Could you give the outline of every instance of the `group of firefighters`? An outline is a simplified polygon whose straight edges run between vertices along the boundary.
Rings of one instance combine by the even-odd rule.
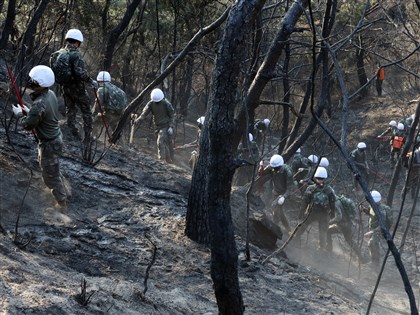
[[[324,157],[320,159],[315,154],[305,157],[298,148],[288,166],[280,154],[271,155],[268,165],[261,164],[253,193],[264,195],[264,184],[270,183],[269,207],[274,223],[282,225],[288,234],[292,230],[284,208],[294,199],[298,201],[301,210],[297,217],[304,222],[295,235],[297,239],[311,223],[318,222],[319,248],[328,251],[332,251],[332,234],[341,233],[348,244],[361,261],[365,260],[360,247],[354,240],[355,228],[355,217],[359,210],[355,203],[348,197],[335,192],[328,180],[329,161]],[[33,103],[30,109],[26,105],[13,106],[13,113],[20,118],[24,128],[28,130],[36,130],[39,146],[39,160],[45,184],[50,188],[59,206],[66,208],[68,197],[60,170],[59,161],[63,144],[59,121],[57,98],[51,88],[56,82],[55,72],[48,66],[40,65],[33,68],[29,73],[30,80],[28,86],[33,92],[31,96]],[[79,29],[70,29],[66,35],[66,49],[74,63],[71,81],[62,84],[69,128],[74,137],[81,140],[76,124],[76,106],[81,110],[84,124],[85,140],[90,140],[93,120],[92,109],[84,84],[89,83],[95,88],[96,100],[93,112],[107,118],[110,125],[105,127],[113,128],[118,119],[113,119],[113,115],[118,118],[127,103],[126,95],[119,89],[110,88],[111,76],[107,71],[101,71],[95,81],[86,74],[84,62],[78,49],[84,39]],[[134,124],[143,120],[151,113],[153,117],[157,138],[158,158],[172,164],[174,157],[173,136],[175,124],[175,110],[159,88],[152,91],[150,100],[144,108],[140,116],[134,120]],[[249,165],[258,163],[259,151],[263,151],[270,124],[270,119],[258,119],[253,126],[254,134],[249,134],[247,145],[238,147],[238,158],[250,161]],[[380,137],[390,134],[391,144],[390,162],[395,162],[395,155],[399,154],[405,139],[414,119],[414,114],[402,122],[390,121],[390,127]],[[369,231],[364,235],[369,238],[368,246],[372,262],[378,265],[380,257],[379,249],[381,236],[378,218],[373,208],[362,210],[369,215]],[[368,178],[369,168],[366,157],[366,143],[360,142],[350,155],[362,176]],[[389,229],[393,222],[391,209],[383,203],[381,193],[372,189],[371,195]],[[190,162],[191,168],[195,166],[199,152],[198,148],[200,135],[205,119],[201,117],[197,120],[198,132],[195,142],[197,149],[193,151]],[[242,167],[242,177],[239,168],[236,184],[243,185],[250,181],[253,168]],[[411,192],[414,193],[420,169],[420,152],[418,148],[412,158],[415,165],[417,174],[412,180]],[[108,109],[106,114],[101,105],[111,104],[116,99],[120,104]],[[104,86],[108,86],[108,93],[104,91]],[[105,99],[106,93],[111,98]]]

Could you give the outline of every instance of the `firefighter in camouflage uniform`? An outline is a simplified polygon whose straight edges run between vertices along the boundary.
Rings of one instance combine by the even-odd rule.
[[[95,90],[98,88],[98,83],[87,75],[85,63],[79,49],[80,46],[83,41],[83,36],[80,30],[76,29],[70,29],[66,34],[65,38],[66,42],[64,49],[68,51],[72,70],[72,79],[68,82],[62,84],[68,126],[72,134],[77,139],[81,139],[76,124],[76,120],[77,108],[80,108],[83,120],[84,138],[85,140],[90,139],[93,127],[92,124],[91,100],[85,86],[85,83],[90,83]]]
[[[151,91],[151,99],[145,106],[140,116],[134,121],[137,123],[143,121],[151,112],[153,117],[153,121],[155,125],[155,133],[157,136],[158,160],[165,160],[169,163],[173,163],[174,156],[173,135],[175,123],[175,110],[170,102],[166,99],[162,90],[157,88]]]
[[[358,257],[360,262],[365,262],[365,258],[357,245],[353,240],[353,236],[355,231],[355,222],[357,211],[357,207],[353,200],[343,195],[336,195],[335,208],[335,217],[329,221],[328,225],[329,223],[327,234],[327,250],[332,252],[332,234],[339,233],[343,235],[345,240]]]
[[[20,120],[25,130],[31,130],[35,128],[38,139],[38,152],[39,164],[41,168],[43,180],[45,184],[51,191],[60,207],[67,208],[66,198],[67,199],[63,178],[60,172],[60,167],[59,158],[62,152],[63,143],[61,131],[59,125],[59,119],[58,104],[56,96],[49,88],[54,84],[55,80],[53,71],[47,66],[40,65],[32,68],[29,74],[30,79],[29,86],[33,91],[30,95],[33,101],[32,106],[30,110],[25,106],[26,117],[22,117]],[[18,117],[22,116],[22,107],[13,104],[13,112]]]
[[[268,166],[264,168],[261,174],[255,182],[255,187],[259,187],[271,180],[272,194],[272,198],[271,209],[274,223],[278,225],[281,221],[287,232],[291,231],[289,222],[284,211],[284,205],[288,192],[289,185],[293,185],[293,174],[291,168],[286,164],[285,164],[282,156],[278,154],[274,154],[271,158]]]
[[[108,125],[108,131],[110,135],[115,128],[123,112],[127,105],[127,97],[125,92],[118,87],[111,83],[111,76],[109,72],[105,71],[100,71],[97,76],[97,81],[99,85],[97,92],[98,98],[100,103],[98,105],[98,100],[96,100],[94,105],[93,110],[95,125],[102,124],[102,119],[100,116],[103,114],[106,122]],[[99,111],[102,107],[103,113]]]
[[[314,175],[314,184],[309,185],[306,189],[303,196],[305,208],[302,212],[306,220],[297,232],[295,236],[299,239],[305,230],[311,223],[316,221],[318,222],[319,238],[319,249],[326,250],[326,244],[328,224],[330,220],[335,217],[335,194],[333,188],[325,182],[328,177],[327,170],[323,167],[318,167]]]
[[[381,229],[378,218],[375,213],[372,207],[369,207],[369,209],[362,209],[365,213],[369,215],[369,222],[368,220],[369,228],[369,232],[365,233],[365,237],[369,237],[368,246],[372,263],[375,267],[379,267],[380,253],[380,242],[382,235]],[[380,213],[388,229],[390,229],[393,223],[393,218],[392,209],[388,206],[381,203],[381,194],[375,190],[371,191],[371,195],[374,201],[377,205]]]

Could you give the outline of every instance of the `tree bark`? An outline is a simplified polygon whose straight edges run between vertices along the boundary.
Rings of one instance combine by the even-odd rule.
[[[367,82],[368,81],[365,69],[364,62],[364,50],[362,46],[362,42],[360,39],[360,47],[356,47],[356,57],[357,71],[359,83],[360,87],[364,86]],[[366,96],[368,95],[368,90],[366,87],[361,90],[361,95],[365,97]]]
[[[240,74],[241,65],[244,61],[247,53],[243,48],[243,44],[250,35],[253,23],[257,14],[261,9],[265,0],[243,0],[238,2],[232,7],[217,56],[215,68],[213,72],[211,101],[204,128],[204,134],[200,142],[200,149],[206,150],[200,152],[199,160],[193,175],[193,183],[200,171],[205,174],[204,185],[192,186],[190,194],[203,201],[194,208],[189,204],[189,211],[203,211],[203,205],[208,205],[208,222],[210,230],[211,256],[211,275],[213,280],[215,293],[220,314],[243,314],[244,308],[242,297],[239,287],[237,253],[231,217],[230,198],[232,179],[235,170],[234,159],[233,135],[235,131],[234,115],[235,109],[239,104],[237,97],[240,87],[237,79]],[[208,154],[205,145],[208,138]]]
[[[13,27],[15,19],[16,11],[15,13],[16,5],[16,0],[9,0],[8,5],[6,20],[5,20],[1,38],[0,39],[0,50],[5,49],[6,49],[10,34],[11,34]]]
[[[33,16],[28,25],[22,39],[21,48],[19,52],[17,57],[17,61],[15,70],[17,81],[21,83],[21,86],[25,77],[20,73],[23,68],[25,63],[25,58],[31,53],[28,51],[28,47],[32,47],[32,43],[34,39],[34,35],[36,31],[37,25],[41,18],[50,0],[41,0],[38,6],[35,11]]]
[[[110,70],[112,63],[114,49],[119,37],[126,28],[131,20],[131,19],[134,14],[136,9],[140,4],[145,5],[146,1],[144,0],[133,0],[128,6],[124,16],[120,22],[120,23],[113,27],[109,33],[108,41],[106,47],[104,58],[104,70]]]

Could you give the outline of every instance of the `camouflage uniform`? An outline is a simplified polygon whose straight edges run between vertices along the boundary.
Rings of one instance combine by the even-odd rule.
[[[369,212],[369,230],[373,232],[368,243],[368,247],[370,252],[371,259],[373,264],[379,265],[380,254],[379,247],[381,236],[381,230],[378,219],[372,207],[370,207]],[[388,229],[391,228],[393,221],[393,216],[392,211],[390,207],[384,204],[379,204],[378,207],[382,217],[384,219]]]
[[[246,161],[253,164],[257,163],[259,158],[259,152],[257,144],[255,141],[250,141],[248,144],[251,146],[248,148],[244,148],[241,142],[238,148],[238,159]],[[234,183],[238,186],[242,186],[248,184],[252,179],[254,169],[254,165],[245,165],[238,168],[235,174]]]
[[[100,84],[97,92],[99,101],[103,111],[104,116],[109,128],[110,134],[114,130],[123,112],[127,105],[127,97],[125,92],[110,82],[104,82]],[[103,125],[102,119],[99,106],[96,99],[93,111],[95,118],[95,124]]]
[[[268,128],[266,124],[265,124],[263,120],[257,119],[254,124],[254,141],[255,141],[258,148],[262,153],[263,150],[263,146],[267,143],[267,139]]]
[[[261,176],[257,179],[255,183],[255,187],[258,187],[269,181],[271,182],[272,192],[272,200],[271,209],[274,223],[278,225],[280,221],[281,221],[286,230],[290,232],[290,225],[286,216],[284,212],[284,205],[279,205],[278,200],[281,196],[285,197],[288,187],[293,181],[293,176],[291,168],[286,163],[282,166],[277,168],[272,168],[271,166],[267,166],[262,172]]]
[[[173,135],[168,134],[168,129],[170,126],[174,130],[175,120],[175,111],[171,103],[166,99],[161,100],[163,101],[157,102],[149,101],[144,108],[138,120],[141,121],[145,119],[145,117],[152,113],[153,119],[155,126],[155,133],[157,137],[158,156],[159,160],[164,160],[165,158],[167,162],[172,162],[174,158]]]
[[[300,168],[308,168],[309,162],[309,160],[299,152],[297,152],[292,156],[291,167],[294,175],[295,174],[299,171]],[[299,179],[303,179],[303,176],[302,178]]]
[[[88,75],[86,71],[86,66],[81,54],[75,46],[67,42],[65,48],[69,53],[72,66],[73,78],[71,81],[62,85],[66,109],[67,123],[73,135],[79,137],[76,125],[76,121],[77,107],[79,107],[81,111],[84,125],[85,138],[90,137],[92,130],[92,114],[90,106],[91,100],[85,87],[85,83],[92,83],[93,81]]]
[[[350,154],[350,157],[355,164],[358,170],[361,175],[365,180],[368,186],[369,184],[368,169],[367,165],[366,152],[361,150],[357,148],[358,149],[354,149]],[[354,186],[356,190],[359,188],[358,183],[356,177],[354,177],[353,180]]]
[[[39,160],[39,164],[41,168],[43,180],[47,187],[50,188],[55,198],[60,204],[65,202],[66,198],[66,194],[62,176],[60,172],[60,167],[59,158],[62,152],[63,143],[61,131],[58,123],[59,119],[57,98],[53,91],[47,89],[42,90],[44,91],[31,93],[31,97],[34,102],[27,116],[21,119],[24,129],[31,130],[35,128],[39,142],[38,146]]]
[[[357,244],[353,241],[354,229],[354,222],[357,211],[356,204],[352,200],[342,195],[340,196],[336,196],[335,207],[335,217],[329,221],[329,225],[327,233],[327,250],[332,252],[332,234],[340,233],[343,234],[345,240],[350,246],[353,251],[355,251],[360,260],[364,262],[364,258]]]
[[[335,194],[333,188],[327,184],[321,185],[315,183],[307,187],[304,194],[305,210],[304,215],[307,215],[308,211],[311,211],[307,219],[297,232],[296,237],[299,237],[312,222],[318,221],[319,237],[319,249],[326,249],[326,238],[329,220],[335,216]]]

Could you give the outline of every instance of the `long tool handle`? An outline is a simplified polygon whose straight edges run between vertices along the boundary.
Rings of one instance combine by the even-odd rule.
[[[16,95],[18,99],[19,105],[21,106],[23,115],[26,116],[27,116],[28,113],[26,112],[24,108],[22,99],[20,94],[15,83],[15,81],[11,70],[8,65],[7,63],[6,65],[9,77]],[[33,128],[31,131],[34,137],[36,142],[38,143],[38,139],[36,133],[36,132]]]
[[[101,105],[97,92],[97,91],[94,87],[94,92],[96,100],[98,104],[98,106],[100,110],[103,123],[106,130],[106,133],[108,137],[108,141],[111,141],[111,137],[109,133],[109,130],[108,125],[105,118],[102,106]]]

